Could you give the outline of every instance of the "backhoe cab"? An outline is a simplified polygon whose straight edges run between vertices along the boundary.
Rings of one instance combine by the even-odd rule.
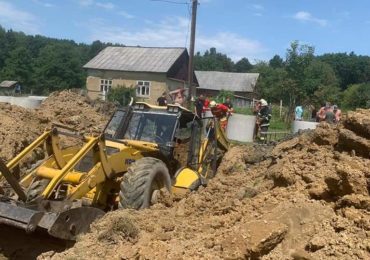
[[[26,148],[17,156],[6,164],[0,161],[0,171],[9,185],[2,187],[3,193],[0,197],[0,223],[14,226],[31,232],[39,228],[46,229],[50,235],[64,239],[73,240],[79,234],[87,231],[92,221],[100,217],[107,211],[119,208],[129,208],[140,209],[148,207],[152,204],[160,189],[164,188],[174,192],[185,192],[197,189],[201,185],[205,185],[208,179],[214,176],[219,159],[228,148],[228,142],[216,119],[212,118],[201,120],[190,111],[180,106],[172,105],[165,107],[152,106],[145,103],[137,103],[124,109],[117,110],[100,136],[81,136],[66,128],[55,127],[47,131]],[[24,177],[20,181],[15,177],[14,170],[25,157],[38,147],[44,147],[45,158],[25,173],[20,175]],[[61,137],[77,138],[83,141],[83,145],[70,147],[61,149],[59,142]]]

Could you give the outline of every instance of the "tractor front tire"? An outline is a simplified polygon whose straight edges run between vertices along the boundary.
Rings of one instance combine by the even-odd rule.
[[[153,193],[154,192],[163,188],[167,188],[170,192],[171,186],[171,179],[166,165],[159,159],[148,157],[140,159],[131,165],[126,173],[124,174],[123,179],[120,185],[119,202],[119,207],[121,208],[142,209],[150,207],[152,199]]]

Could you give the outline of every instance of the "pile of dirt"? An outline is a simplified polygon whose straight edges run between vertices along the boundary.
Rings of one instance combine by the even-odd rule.
[[[305,259],[370,259],[370,150],[369,132],[370,110],[359,110],[349,114],[343,125],[334,126],[323,123],[314,131],[306,132],[271,148],[264,146],[235,146],[225,155],[217,175],[206,187],[188,195],[184,198],[175,198],[171,203],[157,204],[146,210],[138,211],[122,210],[109,213],[92,225],[90,233],[81,236],[73,247],[64,252],[55,254],[51,252],[42,255],[38,258],[71,259],[108,258],[135,259]]]
[[[73,91],[67,90],[66,91],[56,92],[52,93],[37,109],[25,109],[21,107],[15,106],[5,103],[0,103],[0,158],[7,161],[16,155],[33,141],[46,129],[51,127],[53,123],[66,126],[74,129],[80,133],[85,134],[95,134],[101,132],[115,108],[113,104],[100,102],[92,102],[87,98]],[[66,142],[65,145],[71,145],[72,143]],[[34,153],[31,157],[38,157]]]
[[[43,120],[38,117],[34,111],[15,106],[5,103],[0,103],[0,148],[0,158],[6,161],[12,158],[16,154],[18,153],[34,140],[43,130]]]
[[[74,129],[83,134],[96,133],[100,133],[103,129],[107,122],[108,115],[112,113],[114,109],[114,106],[102,106],[106,103],[98,102],[92,102],[86,97],[78,94],[73,91],[64,91],[60,92],[54,92],[44,101],[38,109],[36,109],[38,116],[43,119],[46,123],[58,123]]]

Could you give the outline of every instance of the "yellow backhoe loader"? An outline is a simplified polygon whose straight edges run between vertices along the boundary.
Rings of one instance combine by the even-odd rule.
[[[214,176],[220,157],[228,148],[228,141],[215,118],[200,119],[192,112],[180,106],[174,105],[159,107],[139,102],[122,109],[117,110],[100,136],[83,136],[65,127],[56,126],[45,132],[18,155],[6,164],[0,160],[0,171],[2,175],[2,185],[0,195],[0,223],[17,227],[30,232],[43,228],[52,236],[67,240],[74,240],[78,234],[86,232],[92,222],[108,211],[120,208],[142,209],[150,206],[160,190],[165,188],[174,193],[196,190],[200,185],[206,185],[208,179]],[[43,148],[46,157],[21,175],[21,180],[16,177],[16,170],[23,159],[39,147]],[[78,138],[83,145],[61,148],[60,141],[62,136],[66,138]]]

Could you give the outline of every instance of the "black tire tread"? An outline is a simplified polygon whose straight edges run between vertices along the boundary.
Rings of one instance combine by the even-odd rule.
[[[123,179],[120,185],[119,200],[119,208],[126,208],[141,209],[146,208],[150,206],[150,200],[148,192],[156,175],[160,178],[166,188],[170,190],[171,183],[167,167],[161,160],[155,158],[149,157],[145,157],[135,162],[129,167],[127,172],[124,174]]]

